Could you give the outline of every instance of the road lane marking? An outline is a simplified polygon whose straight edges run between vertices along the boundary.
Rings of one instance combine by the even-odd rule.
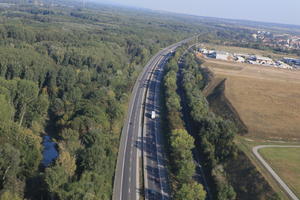
[[[164,193],[162,185],[162,181],[160,169],[160,164],[158,154],[159,156],[158,151],[158,144],[157,135],[158,131],[157,126],[157,120],[154,120],[155,127],[154,132],[155,136],[156,152],[157,163],[158,171],[159,181],[161,197],[162,197],[162,200],[164,200]],[[155,109],[156,105],[155,107],[156,104],[156,96],[157,98],[156,94],[157,88],[158,87],[157,82],[155,82],[154,93],[154,100],[153,104]]]
[[[130,123],[128,123],[127,122],[126,130],[125,147],[123,154],[123,160],[121,173],[121,177],[120,194],[120,200],[122,200],[123,194],[123,181],[124,175],[125,161],[126,153],[127,149],[129,129]],[[135,91],[133,101],[131,104],[129,118],[128,117],[129,121],[130,122],[131,119],[134,106],[133,104],[135,100],[136,96],[136,92]]]

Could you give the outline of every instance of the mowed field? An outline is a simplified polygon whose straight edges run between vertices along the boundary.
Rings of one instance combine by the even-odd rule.
[[[225,96],[226,96],[234,107],[249,130],[247,137],[258,139],[262,139],[282,141],[288,140],[291,141],[300,141],[300,70],[288,70],[245,64],[222,61],[211,59],[207,59],[202,66],[209,67],[214,73],[218,81],[221,78],[226,78]]]
[[[300,198],[300,148],[264,148],[259,150],[259,152],[274,170],[286,183],[293,192]]]

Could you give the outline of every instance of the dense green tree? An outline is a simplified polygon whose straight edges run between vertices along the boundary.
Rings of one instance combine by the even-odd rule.
[[[190,155],[190,150],[194,148],[194,138],[188,134],[186,130],[182,129],[177,129],[172,131],[170,141],[171,139],[171,146],[175,149],[173,150],[174,156],[174,157],[178,158],[178,160],[189,158],[190,158],[191,154]]]
[[[47,94],[42,94],[40,95],[28,105],[28,111],[25,113],[24,117],[26,120],[26,124],[28,127],[32,127],[33,123],[35,122],[41,125],[41,126],[40,130],[44,130],[43,129],[44,122],[48,114],[49,103],[48,96]]]
[[[202,94],[196,91],[192,91],[191,95],[188,96],[189,100],[189,106],[191,107],[191,111],[190,113],[194,120],[195,119],[196,121],[200,121],[208,116],[209,111],[208,106],[207,100],[205,98]]]
[[[235,200],[236,198],[236,194],[232,186],[224,184],[225,185],[220,185],[218,189],[218,194],[217,198],[220,200]]]
[[[56,79],[56,83],[57,87],[61,88],[64,91],[66,91],[72,88],[74,85],[76,81],[76,75],[73,69],[69,67],[62,67],[58,72]]]
[[[207,142],[210,142],[214,147],[214,151],[209,151],[215,153],[215,155],[214,155],[219,161],[223,161],[230,156],[234,155],[235,151],[236,151],[236,147],[233,141],[234,135],[235,137],[236,129],[235,127],[231,122],[227,121],[222,120],[224,119],[218,118],[213,118],[203,121],[203,125],[200,131],[200,134],[203,139],[205,138]]]
[[[59,134],[62,139],[62,143],[61,143],[64,147],[65,148],[71,153],[72,156],[77,155],[77,151],[81,149],[82,147],[81,143],[79,139],[79,134],[78,132],[74,130],[69,128],[64,128],[66,129],[61,130]]]
[[[51,199],[54,199],[59,194],[62,189],[62,186],[68,182],[68,176],[65,172],[65,170],[63,166],[62,166],[57,165],[50,168],[47,168],[45,172],[45,181],[47,185],[48,191],[51,197]]]
[[[20,152],[11,145],[7,143],[4,143],[6,144],[0,146],[0,188],[3,189],[7,190],[13,193],[18,193],[19,181],[17,178],[18,174],[20,171],[20,163],[21,161],[20,156]]]
[[[13,193],[9,191],[5,191],[1,194],[0,195],[0,200],[22,200],[21,196],[20,198],[16,193]]]
[[[179,200],[205,200],[206,198],[206,194],[205,190],[204,190],[202,185],[195,182],[191,182],[193,183],[182,184],[182,185],[178,191],[177,190],[175,198]]]
[[[188,134],[186,130],[182,130],[178,129],[172,131],[170,140],[172,149],[172,157],[176,159],[174,161],[176,168],[177,178],[180,183],[185,183],[190,182],[192,178],[195,173],[195,165],[193,159],[193,157],[191,151],[194,147],[194,141],[193,137]]]
[[[171,58],[168,62],[165,70],[164,83],[164,98],[166,110],[167,125],[170,132],[168,136],[171,154],[170,156],[172,173],[174,177],[172,181],[174,199],[205,199],[206,194],[203,189],[202,185],[196,183],[193,179],[196,171],[195,168],[196,168],[193,157],[192,150],[195,146],[194,143],[194,139],[184,128],[185,126],[182,118],[181,111],[181,101],[180,97],[177,93],[177,85],[178,79],[177,73],[179,69],[177,62],[181,54],[184,49],[180,48]]]
[[[204,89],[206,81],[204,77],[207,76],[206,71],[202,69],[200,65],[201,63],[191,53],[187,53],[183,59],[183,86],[189,109],[189,114],[192,120],[192,126],[196,141],[197,147],[203,155],[204,161],[204,165],[211,171],[212,179],[216,189],[215,190],[214,198],[222,200],[229,199],[236,199],[236,194],[233,188],[229,182],[225,170],[224,172],[223,164],[229,159],[235,157],[237,149],[236,145],[234,143],[234,137],[237,131],[233,123],[229,121],[215,116],[209,109],[209,105],[205,97],[203,96],[202,91]]]
[[[17,92],[16,95],[13,101],[14,107],[15,105],[16,111],[15,120],[17,120],[20,126],[21,125],[22,125],[24,120],[24,116],[29,112],[29,109],[30,105],[34,103],[34,102],[38,97],[38,89],[37,85],[30,81],[26,80],[19,80],[18,79],[16,88]],[[25,117],[25,121],[27,120]]]
[[[0,91],[0,108],[1,118],[0,120],[4,121],[8,121],[12,120],[14,114],[14,110],[12,106],[9,102],[8,98],[3,94],[2,95]]]

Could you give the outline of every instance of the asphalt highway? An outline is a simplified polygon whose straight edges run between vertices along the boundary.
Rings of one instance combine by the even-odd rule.
[[[161,59],[157,64],[154,71],[152,72],[152,76],[149,85],[144,106],[145,107],[144,124],[144,133],[143,138],[144,144],[143,148],[144,152],[144,168],[145,190],[145,199],[153,200],[160,199],[166,200],[169,199],[169,195],[168,178],[163,146],[163,139],[160,127],[160,86],[162,79],[163,71],[163,67],[168,57],[166,56]],[[156,115],[156,119],[151,119],[151,111],[155,111]]]
[[[113,194],[112,200],[139,200],[141,194],[145,194],[145,199],[168,199],[167,177],[164,165],[163,153],[161,136],[158,131],[160,126],[158,117],[154,120],[149,120],[149,114],[154,108],[159,114],[159,108],[157,102],[162,69],[164,61],[168,58],[170,52],[174,51],[178,47],[192,39],[187,39],[178,43],[172,45],[160,51],[147,63],[135,84],[133,89],[126,119],[125,120],[120,140],[119,150],[115,172]]]

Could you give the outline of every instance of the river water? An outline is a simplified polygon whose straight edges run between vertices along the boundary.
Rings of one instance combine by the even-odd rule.
[[[43,140],[42,144],[44,148],[43,151],[43,157],[42,164],[46,167],[50,165],[58,156],[58,152],[56,147],[57,145],[56,143],[52,141],[51,137],[47,135],[45,135],[44,137],[43,135]]]

